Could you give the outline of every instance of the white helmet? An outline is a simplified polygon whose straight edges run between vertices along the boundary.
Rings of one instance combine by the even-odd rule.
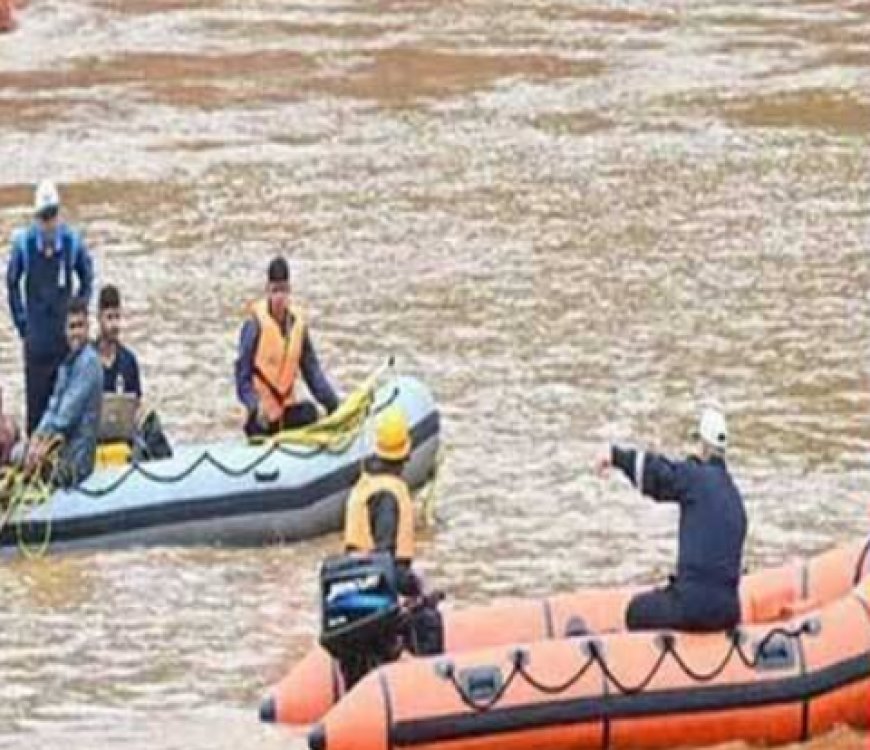
[[[35,213],[40,214],[48,209],[60,207],[60,200],[59,193],[55,184],[49,180],[43,180],[37,186],[34,197],[34,209]]]
[[[726,419],[721,411],[716,406],[705,406],[702,410],[700,417],[698,431],[698,436],[704,443],[717,450],[722,451],[726,450],[728,441],[728,431]]]

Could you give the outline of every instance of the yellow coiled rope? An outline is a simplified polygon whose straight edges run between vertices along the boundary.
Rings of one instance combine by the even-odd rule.
[[[15,523],[18,547],[22,555],[28,558],[41,557],[47,551],[51,537],[51,514],[46,515],[43,538],[33,546],[24,538],[24,529],[27,517],[33,509],[47,503],[53,495],[60,466],[59,457],[63,439],[57,436],[52,441],[41,463],[30,471],[17,467],[7,468],[0,477],[0,534],[12,519]]]
[[[392,358],[387,363],[374,372],[342,402],[336,411],[312,424],[299,428],[282,431],[273,436],[252,439],[252,443],[269,445],[276,444],[283,445],[288,444],[321,447],[331,451],[340,452],[345,450],[365,429],[373,407],[375,389],[379,380],[392,365]]]
[[[375,390],[379,380],[393,367],[394,361],[391,356],[385,364],[374,372],[344,400],[336,411],[315,423],[301,428],[286,430],[270,437],[253,438],[251,442],[258,444],[293,444],[324,448],[331,451],[344,451],[363,433],[366,439],[372,439],[369,423],[373,411]],[[423,527],[433,527],[437,522],[436,509],[439,482],[444,456],[443,449],[438,455],[427,484],[418,494],[420,512],[419,519]],[[366,456],[369,451],[363,450],[362,455]]]

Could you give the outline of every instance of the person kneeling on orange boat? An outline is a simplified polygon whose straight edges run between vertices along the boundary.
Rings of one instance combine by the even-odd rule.
[[[413,569],[415,546],[414,506],[409,488],[402,475],[403,468],[411,453],[411,436],[406,417],[400,408],[393,406],[384,411],[377,422],[375,456],[366,462],[364,472],[353,489],[347,504],[344,531],[344,550],[350,554],[387,553],[394,562],[398,593],[413,603],[408,609],[410,621],[405,640],[407,648],[414,654],[435,654],[443,651],[443,630],[441,617],[436,605],[441,594],[427,595],[421,578]]]
[[[598,474],[605,477],[614,465],[644,494],[659,502],[673,502],[679,505],[679,537],[677,571],[668,586],[639,594],[630,603],[626,617],[628,630],[670,629],[702,632],[730,629],[740,622],[740,605],[738,589],[747,522],[743,499],[730,474],[725,461],[728,433],[725,417],[718,408],[708,406],[703,409],[695,436],[699,441],[699,454],[684,461],[674,461],[651,452],[610,446],[597,462]]]

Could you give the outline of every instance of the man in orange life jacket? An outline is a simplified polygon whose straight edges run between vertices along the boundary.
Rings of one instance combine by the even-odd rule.
[[[244,429],[248,436],[273,434],[283,429],[303,426],[316,421],[318,417],[317,407],[310,401],[295,401],[296,379],[300,371],[312,395],[330,414],[338,407],[339,398],[321,369],[301,310],[290,302],[290,287],[289,268],[285,259],[279,256],[272,260],[268,268],[266,299],[252,305],[251,316],[242,326],[235,370],[237,396],[246,409],[248,415]]]
[[[411,452],[411,436],[405,414],[396,406],[387,408],[377,421],[375,456],[367,461],[364,472],[352,491],[347,505],[344,532],[345,552],[388,552],[395,560],[399,593],[405,596],[422,599],[424,593],[421,579],[412,569],[415,547],[414,507],[410,491],[402,475],[402,470]],[[441,619],[434,603],[423,600],[412,615],[410,649],[417,654],[441,653],[443,637]]]

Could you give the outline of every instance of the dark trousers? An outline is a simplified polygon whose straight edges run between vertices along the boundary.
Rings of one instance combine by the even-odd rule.
[[[315,404],[310,401],[302,401],[291,405],[286,409],[280,421],[271,423],[266,430],[256,421],[256,414],[250,414],[244,428],[245,434],[250,437],[276,434],[282,430],[302,427],[317,421],[319,415]]]
[[[27,431],[28,437],[35,431],[46,410],[53,391],[58,370],[65,356],[65,352],[55,356],[47,355],[40,355],[36,356],[29,353],[25,346],[25,384],[27,408]]]
[[[696,632],[708,632],[726,630],[735,627],[740,621],[739,601],[736,591],[727,588],[691,586],[684,589],[673,585],[638,594],[630,602],[626,618],[628,630],[678,630]]]

